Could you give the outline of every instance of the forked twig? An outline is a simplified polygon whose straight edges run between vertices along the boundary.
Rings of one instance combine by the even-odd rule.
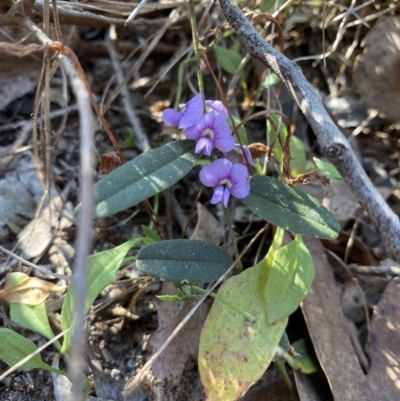
[[[400,224],[398,216],[393,212],[373,185],[358,161],[348,141],[334,123],[325,109],[319,96],[304,76],[299,66],[288,59],[264,41],[237,6],[232,6],[229,0],[214,0],[233,29],[234,28],[250,55],[259,60],[278,75],[289,90],[300,109],[304,114],[315,134],[323,152],[341,173],[349,187],[368,214],[373,219],[381,233],[386,245],[398,261],[400,261]]]

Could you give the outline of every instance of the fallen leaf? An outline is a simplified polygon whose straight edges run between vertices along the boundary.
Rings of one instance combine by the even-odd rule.
[[[369,336],[367,344],[367,348],[370,359],[370,368],[367,376],[369,381],[379,395],[375,400],[386,401],[391,401],[399,399],[400,389],[400,281],[398,277],[389,283],[381,297],[380,301],[375,309],[374,309],[369,330]]]
[[[13,286],[8,287],[5,289],[0,291],[0,298],[9,303],[17,303],[27,305],[37,305],[43,303],[48,297],[57,292],[63,291],[66,288],[35,277],[28,277],[28,278]]]
[[[201,330],[210,307],[205,303],[200,307],[167,348],[154,363],[152,367],[152,371],[155,378],[163,380],[171,376],[171,382],[167,385],[177,385],[180,381],[184,371],[186,364],[190,358],[197,358],[200,335]],[[159,302],[157,307],[158,313],[158,328],[150,340],[150,345],[156,349],[160,348],[165,341],[176,327],[186,315],[192,307],[192,303],[186,303],[182,304],[178,302]],[[165,282],[163,285],[162,294],[172,294],[177,292],[173,283]]]
[[[345,320],[341,307],[339,290],[336,286],[333,274],[320,241],[305,237],[304,241],[312,256],[315,264],[315,278],[308,295],[303,302],[302,309],[305,319],[316,354],[322,368],[325,373],[335,400],[340,401],[372,401],[381,400],[380,395],[374,391],[362,370],[347,332]]]
[[[197,212],[198,214],[197,223],[193,233],[190,238],[192,240],[196,239],[211,243],[218,246],[221,242],[224,230],[220,223],[201,203],[197,203]]]

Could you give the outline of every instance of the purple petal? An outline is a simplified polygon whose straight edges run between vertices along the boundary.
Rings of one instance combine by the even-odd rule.
[[[204,152],[202,153],[206,156],[210,156],[213,148],[213,144],[211,140],[207,137],[201,137],[196,144],[195,153],[199,153]]]
[[[214,133],[214,146],[219,150],[223,152],[228,152],[232,150],[235,145],[235,141],[233,135],[232,137],[232,132],[227,124],[223,118],[219,114],[214,119],[212,128]]]
[[[202,95],[198,94],[189,101],[184,107],[181,111],[182,117],[179,123],[179,128],[182,129],[188,128],[197,123],[202,116],[204,110],[203,106]]]
[[[206,100],[206,106],[215,112],[215,113],[220,115],[225,119],[229,116],[227,110],[221,101],[217,100],[218,101]]]
[[[249,149],[248,146],[244,145],[243,144],[243,149],[245,158],[251,166],[255,167],[255,164],[253,160]],[[239,147],[240,149],[240,144]]]
[[[246,167],[240,164],[234,164],[229,177],[232,184],[230,191],[232,195],[240,199],[242,199],[248,196],[250,191],[250,184],[248,181],[248,172]]]
[[[168,126],[178,126],[181,118],[181,113],[176,110],[169,108],[167,109],[165,109],[162,115],[162,119],[164,123]]]
[[[215,187],[220,185],[221,181],[227,178],[231,175],[232,163],[225,159],[218,159],[213,162],[209,165],[202,168],[199,175],[201,183],[208,187]]]
[[[198,140],[201,136],[201,134],[197,127],[198,124],[197,124],[183,130],[185,135],[187,139]]]
[[[222,201],[223,206],[226,208],[228,204],[229,199],[231,194],[230,190],[227,188],[225,188],[224,191]]]
[[[211,204],[215,204],[219,203],[223,199],[224,193],[224,186],[220,185],[215,188],[212,198],[210,201]]]

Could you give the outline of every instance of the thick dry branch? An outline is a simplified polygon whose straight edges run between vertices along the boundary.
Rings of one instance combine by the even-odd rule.
[[[257,32],[242,13],[238,7],[231,5],[230,0],[215,0],[230,25],[234,28],[250,55],[262,62],[279,76],[287,87],[315,133],[322,151],[337,168],[344,178],[347,184],[367,213],[374,220],[382,235],[386,245],[396,258],[400,262],[400,224],[398,216],[392,211],[373,185],[358,161],[348,141],[333,122],[325,109],[319,96],[304,76],[299,66],[288,59],[267,43]]]

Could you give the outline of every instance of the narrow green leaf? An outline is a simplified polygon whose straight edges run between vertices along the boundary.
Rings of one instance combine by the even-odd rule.
[[[54,336],[48,318],[45,305],[44,303],[38,305],[32,306],[16,303],[12,303],[9,305],[10,311],[10,318],[15,322],[28,329],[39,333],[48,339],[52,339]],[[17,272],[7,274],[8,282],[8,286],[12,286],[16,285],[28,277],[26,274]],[[60,349],[61,345],[57,340],[54,344]]]
[[[343,180],[343,178],[339,172],[334,165],[328,162],[322,161],[321,159],[314,157],[313,160],[316,166],[322,173],[331,178],[337,180]]]
[[[290,148],[291,158],[290,162],[291,174],[294,178],[304,173],[306,168],[306,163],[307,159],[306,154],[304,143],[299,138],[295,136],[291,136],[290,141]]]
[[[190,172],[199,156],[194,154],[195,142],[193,141],[183,140],[169,143],[157,149],[147,151],[113,171],[94,185],[94,195],[95,199],[94,218],[106,217],[133,206],[173,185]],[[79,213],[79,205],[75,213]]]
[[[251,188],[249,196],[242,201],[248,208],[260,217],[271,223],[284,228],[293,232],[323,239],[333,239],[337,237],[340,227],[338,222],[334,215],[318,202],[315,198],[272,177],[262,176],[256,176],[251,179]]]
[[[276,253],[269,271],[268,280],[265,289],[265,304],[268,323],[273,323],[287,317],[296,310],[307,294],[311,286],[314,276],[314,265],[311,256],[303,242],[301,236],[297,235],[294,240],[287,245],[279,249]]]
[[[205,283],[217,280],[232,264],[232,257],[222,249],[209,243],[197,240],[190,240],[178,239],[176,240],[167,240],[147,245],[141,248],[137,255],[137,268],[144,273],[153,276],[163,278],[169,281],[178,282],[185,280],[195,283]]]
[[[144,238],[135,238],[115,248],[95,254],[90,256],[88,262],[87,281],[88,285],[86,293],[85,304],[85,313],[87,313],[90,307],[99,294],[103,289],[114,281],[117,270],[121,265],[127,253],[136,243],[141,242]],[[73,325],[74,313],[74,287],[72,284],[68,290],[63,305],[61,315],[61,326],[64,331]],[[65,334],[62,348],[62,352],[66,352],[69,348],[71,343],[73,329]]]
[[[10,366],[13,366],[20,361],[37,350],[36,344],[11,330],[6,328],[0,328],[0,359]],[[42,361],[40,354],[34,356],[27,362],[21,366],[20,370],[26,370],[36,368],[41,368],[56,373],[66,375],[66,373],[60,370],[54,368]]]
[[[157,241],[161,241],[162,239],[157,233],[148,227],[144,225],[141,225],[141,227],[146,237],[153,240],[157,242]]]
[[[291,347],[294,351],[291,357],[295,364],[293,367],[295,369],[300,369],[300,371],[306,374],[310,374],[314,373],[318,371],[318,362],[314,351],[311,342],[307,339],[303,338],[293,343]]]
[[[238,51],[229,49],[217,45],[213,45],[212,48],[218,63],[221,67],[225,71],[230,74],[234,74],[239,66],[242,59],[242,57]]]
[[[263,285],[258,284],[263,281],[263,265],[257,265],[230,279],[218,290],[218,296],[233,304],[237,305],[242,310],[247,312],[255,318],[255,322],[251,323],[224,303],[215,300],[202,329],[199,348],[199,368],[201,378],[208,400],[230,401],[239,399],[248,389],[252,384],[260,378],[274,357],[279,343],[287,323],[287,317],[273,324],[268,324],[265,312]]]

